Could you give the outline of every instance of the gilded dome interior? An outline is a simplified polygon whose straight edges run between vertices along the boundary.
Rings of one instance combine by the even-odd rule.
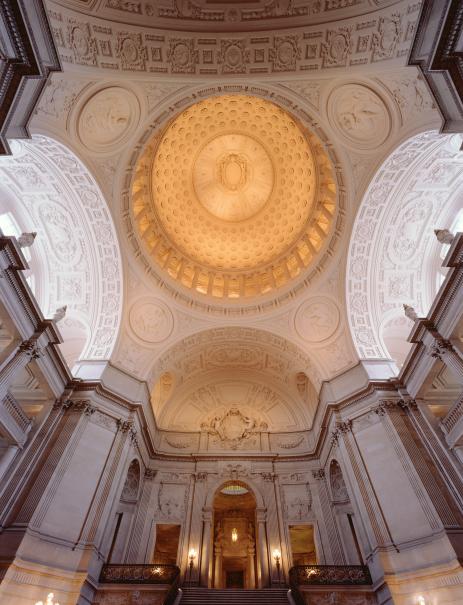
[[[318,139],[304,128],[287,112],[271,102],[255,97],[237,94],[213,97],[192,105],[171,121],[160,135],[154,137],[139,162],[132,185],[132,212],[138,233],[155,266],[185,287],[213,297],[233,299],[264,294],[282,286],[299,275],[310,265],[328,237],[336,210],[336,190],[331,165]]]

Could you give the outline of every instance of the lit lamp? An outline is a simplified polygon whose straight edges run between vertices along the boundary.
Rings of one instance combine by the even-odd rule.
[[[194,565],[194,561],[197,555],[197,551],[193,548],[191,548],[188,555],[189,557],[189,584],[191,584],[191,580],[193,567]]]
[[[277,569],[278,575],[278,586],[280,586],[280,569],[281,553],[279,549],[274,549],[272,553],[273,558],[274,558]]]
[[[238,538],[238,533],[236,528],[233,528],[231,534],[232,543],[233,542],[237,542]]]
[[[45,603],[43,601],[39,601],[34,605],[58,605],[60,604],[56,602],[55,604],[54,599],[54,593],[50,593],[47,595],[47,599]]]
[[[417,605],[426,605],[426,602],[424,597],[420,595],[420,596],[417,597]]]

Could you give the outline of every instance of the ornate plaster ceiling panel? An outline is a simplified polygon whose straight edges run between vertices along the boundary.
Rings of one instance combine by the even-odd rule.
[[[266,294],[283,286],[305,272],[328,239],[337,210],[336,187],[331,164],[315,135],[304,131],[288,113],[274,104],[257,97],[241,95],[224,95],[199,102],[184,111],[147,147],[136,168],[132,186],[131,214],[140,240],[153,266],[184,288],[218,299],[236,299]]]
[[[82,71],[93,68],[130,72],[147,72],[173,75],[177,77],[196,75],[206,78],[223,75],[240,78],[273,75],[319,73],[323,70],[362,67],[380,62],[390,62],[394,65],[403,64],[409,50],[419,12],[419,3],[407,1],[375,2],[356,0],[321,2],[317,0],[271,0],[267,3],[247,3],[227,10],[222,2],[211,11],[190,0],[162,3],[128,2],[120,0],[106,0],[113,5],[101,3],[92,11],[70,0],[57,3],[48,0],[49,14],[62,62]],[[213,14],[213,19],[203,18]],[[233,29],[237,35],[229,35]],[[257,32],[262,27],[267,31]]]

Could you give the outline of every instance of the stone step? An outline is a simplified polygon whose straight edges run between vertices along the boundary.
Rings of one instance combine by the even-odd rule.
[[[196,588],[182,588],[183,594],[179,605],[279,605],[288,605],[287,589],[263,589],[257,590],[235,589],[218,589]]]

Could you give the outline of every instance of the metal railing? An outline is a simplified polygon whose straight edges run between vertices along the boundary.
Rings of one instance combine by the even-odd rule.
[[[291,568],[289,574],[290,584],[291,588],[306,585],[370,585],[372,581],[368,567],[359,565],[343,565],[339,566],[333,565],[306,565],[302,566],[295,566]]]
[[[99,580],[102,583],[131,584],[169,584],[173,585],[178,579],[180,571],[176,565],[162,564],[141,564],[137,565],[131,564],[125,565],[109,564],[102,567]]]

